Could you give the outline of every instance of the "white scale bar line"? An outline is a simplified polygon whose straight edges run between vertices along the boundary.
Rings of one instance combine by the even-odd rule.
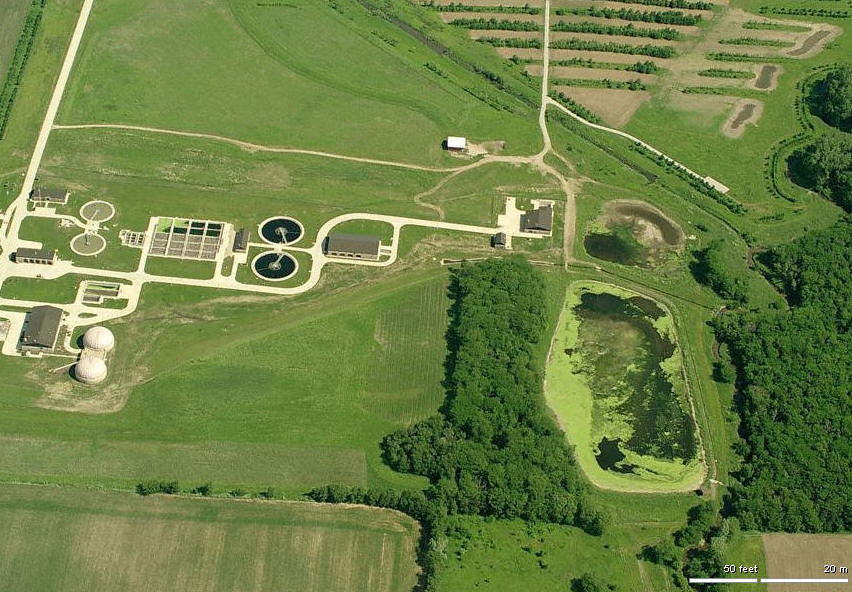
[[[846,578],[762,578],[759,580],[763,583],[848,583],[850,579]]]
[[[701,584],[722,583],[758,583],[758,578],[689,578],[689,583]]]

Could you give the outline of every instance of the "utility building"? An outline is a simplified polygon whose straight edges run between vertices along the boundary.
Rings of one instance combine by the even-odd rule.
[[[521,218],[521,231],[526,232],[545,234],[549,234],[552,232],[553,210],[552,205],[545,205],[524,213]]]
[[[246,228],[242,228],[236,232],[233,244],[233,251],[237,253],[243,253],[247,252],[249,239],[249,232]]]
[[[466,138],[462,137],[449,136],[446,140],[446,146],[448,150],[453,151],[464,151],[467,147],[467,143]]]
[[[57,259],[57,253],[55,250],[41,249],[19,248],[15,253],[15,263],[23,263],[49,265],[53,265]]]
[[[60,188],[36,187],[30,192],[30,201],[56,205],[67,205],[70,194],[66,189]]]
[[[50,306],[40,306],[32,309],[25,319],[20,341],[20,348],[22,352],[41,352],[52,351],[56,345],[63,316],[63,310]]]
[[[506,249],[508,241],[506,233],[500,232],[492,236],[491,243],[491,247],[498,249]]]
[[[336,233],[337,234],[330,234],[326,240],[325,249],[326,254],[331,257],[369,260],[374,261],[379,261],[380,243],[380,239],[374,236]]]

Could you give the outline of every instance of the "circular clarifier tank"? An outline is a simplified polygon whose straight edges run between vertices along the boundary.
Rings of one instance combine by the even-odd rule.
[[[304,229],[301,223],[293,218],[285,217],[274,217],[266,220],[259,225],[259,232],[262,239],[269,244],[278,245],[290,245],[295,243],[301,239],[304,234]]]
[[[298,269],[298,263],[293,257],[286,253],[269,251],[262,253],[255,258],[252,263],[252,268],[255,274],[265,280],[270,281],[283,281],[293,276]]]

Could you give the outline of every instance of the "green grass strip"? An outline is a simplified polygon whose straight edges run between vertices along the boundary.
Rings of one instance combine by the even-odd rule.
[[[795,32],[801,32],[810,30],[809,27],[797,25],[757,21],[747,21],[742,26],[743,29],[752,30],[769,30]]]
[[[792,42],[774,39],[762,39],[750,37],[739,37],[741,38],[725,39],[719,41],[720,44],[729,45],[751,46],[772,47],[777,47],[781,48],[786,47],[791,47],[796,44]]]
[[[3,86],[0,90],[0,139],[4,138],[6,129],[28,59],[31,53],[35,37],[40,24],[44,7],[46,0],[33,0],[27,13],[21,33],[16,44],[14,53]]]
[[[740,70],[711,68],[699,71],[697,75],[705,77],[723,78],[736,79],[750,79],[755,77],[754,72]]]

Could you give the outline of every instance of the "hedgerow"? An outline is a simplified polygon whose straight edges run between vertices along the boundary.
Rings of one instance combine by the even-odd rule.
[[[637,55],[646,55],[651,57],[666,58],[670,58],[676,56],[676,51],[673,47],[667,46],[644,45],[636,46],[628,44],[609,42],[590,41],[572,38],[573,39],[559,40],[551,43],[551,49],[563,49],[589,51],[597,51]]]
[[[4,138],[7,126],[28,59],[31,53],[33,45],[41,20],[46,0],[33,0],[24,21],[23,28],[16,44],[13,56],[9,65],[5,81],[0,92],[0,139]]]

